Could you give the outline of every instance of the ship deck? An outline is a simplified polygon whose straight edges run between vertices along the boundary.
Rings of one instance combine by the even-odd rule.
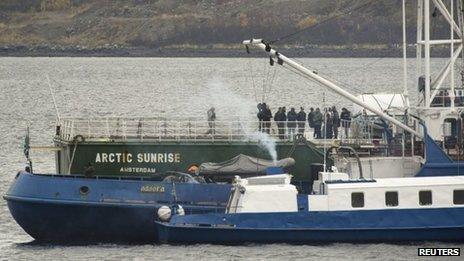
[[[241,144],[274,142],[279,143],[295,143],[294,137],[287,134],[288,122],[278,122],[272,121],[268,123],[268,131],[265,131],[263,124],[258,121],[219,121],[209,122],[204,120],[192,118],[182,119],[148,118],[110,118],[63,118],[59,124],[60,130],[55,137],[55,142],[70,144],[77,142],[81,144],[122,143],[193,143],[222,144],[226,143]],[[348,145],[365,149],[382,149],[388,146],[386,139],[381,134],[376,136],[376,130],[374,124],[366,125],[361,132],[357,133],[356,137],[345,137],[342,128],[338,129],[341,136],[337,139],[315,139],[313,129],[305,122],[304,131],[298,133],[298,126],[296,132],[317,147],[329,147],[335,145]],[[285,130],[285,134],[279,135],[279,125]]]

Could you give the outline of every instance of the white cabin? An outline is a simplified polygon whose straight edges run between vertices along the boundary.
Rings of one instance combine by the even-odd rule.
[[[394,208],[399,209],[430,208],[439,208],[464,207],[464,176],[445,176],[443,177],[421,177],[399,178],[388,178],[373,180],[338,180],[326,178],[324,183],[321,183],[322,189],[318,194],[308,196],[309,208],[310,211],[336,211],[359,210],[377,210]],[[332,176],[333,173],[320,173],[324,176]]]
[[[297,196],[298,192],[295,186],[290,184],[292,175],[282,174],[280,175],[275,175],[247,178],[249,179],[241,179],[236,176],[235,184],[230,197],[226,212],[228,213],[259,212],[294,212],[298,210],[297,201]]]
[[[445,208],[464,207],[464,176],[424,177],[388,178],[373,180],[362,180],[350,179],[347,173],[333,172],[320,172],[318,180],[313,184],[315,194],[308,195],[308,205],[306,209],[310,211],[352,211],[398,209]],[[275,175],[243,179],[237,178],[225,213],[252,213],[275,212],[298,212],[297,188],[290,183],[291,174]]]

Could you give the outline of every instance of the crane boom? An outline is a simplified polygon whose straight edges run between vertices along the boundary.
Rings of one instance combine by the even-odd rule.
[[[400,121],[389,115],[366,103],[354,95],[345,90],[332,82],[320,76],[316,73],[310,70],[289,58],[273,49],[261,39],[252,39],[243,41],[243,44],[247,46],[255,46],[269,53],[271,57],[274,57],[278,59],[278,64],[286,63],[291,67],[298,71],[308,78],[315,81],[320,84],[324,86],[338,94],[348,99],[354,103],[370,111],[375,114],[381,118],[414,135],[418,137],[423,138],[423,134],[422,134],[406,125]]]

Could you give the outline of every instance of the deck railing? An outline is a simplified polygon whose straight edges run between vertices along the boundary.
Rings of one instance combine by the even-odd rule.
[[[61,120],[59,138],[65,141],[73,141],[79,138],[88,141],[179,141],[254,141],[262,140],[262,132],[268,133],[271,138],[276,140],[291,141],[294,136],[290,134],[293,128],[295,134],[301,133],[309,140],[314,140],[313,129],[309,127],[307,122],[295,122],[294,124],[287,122],[278,122],[272,121],[268,122],[250,121],[217,121],[209,122],[205,120],[192,118],[188,119],[142,118],[94,118],[90,119],[80,118],[66,118]],[[377,143],[382,143],[384,139],[380,138],[374,139],[374,133],[375,129],[373,123],[368,122],[361,126],[357,126],[356,132],[356,136],[346,136],[343,128],[339,126],[339,139],[356,143],[372,144],[373,140],[377,140]],[[322,135],[324,135],[324,129],[322,126]],[[322,138],[315,142],[322,142]],[[300,130],[300,126],[305,126]],[[353,130],[353,122],[351,126]],[[279,127],[281,131],[279,134]]]

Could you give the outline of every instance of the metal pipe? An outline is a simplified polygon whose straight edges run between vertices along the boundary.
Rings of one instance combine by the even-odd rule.
[[[450,14],[446,8],[446,7],[442,1],[440,0],[431,0],[435,3],[434,4],[441,13],[445,19],[449,23],[452,28],[452,30],[454,30],[460,38],[462,37],[462,33],[459,27],[456,23],[453,18]]]
[[[432,45],[440,45],[454,43],[462,43],[462,40],[460,39],[442,39],[440,40],[431,40],[428,42]],[[419,44],[425,44],[425,42],[423,41],[418,41]]]
[[[416,0],[418,1],[417,6],[417,14],[416,43],[416,79],[420,79],[418,78],[422,76],[422,46],[423,45],[419,44],[422,40],[423,32],[423,0]],[[418,92],[418,101],[422,100],[420,96],[420,92]],[[420,106],[420,101],[417,105]]]
[[[433,93],[432,94],[428,104],[426,105],[429,106],[437,94],[442,84],[446,77],[450,72],[450,70],[454,70],[455,69],[451,66],[453,65],[455,60],[458,58],[460,53],[461,53],[463,47],[464,46],[460,45],[459,46],[451,59],[445,68],[445,70],[439,76],[432,86],[434,89]]]
[[[354,103],[370,111],[375,114],[381,118],[394,124],[402,129],[411,133],[421,138],[423,138],[422,134],[404,124],[398,120],[384,113],[373,106],[366,103],[357,97],[350,93],[328,80],[320,76],[316,73],[308,69],[297,63],[291,59],[279,53],[265,44],[263,42],[261,39],[253,39],[249,40],[243,41],[243,44],[256,46],[263,50],[267,52],[272,56],[276,57],[309,78],[326,87],[338,94],[348,99]]]
[[[425,71],[425,78],[424,103],[424,107],[428,107],[430,103],[430,81],[431,77],[430,68],[430,0],[424,0],[424,33],[425,61],[425,65],[424,63]]]
[[[454,108],[455,106],[455,92],[454,71],[454,63],[455,59],[453,58],[454,54],[454,30],[453,25],[455,24],[454,19],[454,0],[450,0],[450,9],[452,24],[453,24],[452,26],[450,22],[450,39],[451,37],[450,52],[451,61],[450,68],[451,66],[450,75],[450,88],[451,90],[449,94],[450,96],[451,103],[451,107]]]
[[[349,146],[343,146],[335,147],[337,146],[332,146],[324,153],[325,157],[324,158],[328,157],[328,153],[334,149],[343,149],[348,150],[354,154],[358,164],[359,172],[359,177],[360,179],[364,179],[363,171],[362,166],[359,155],[355,149]]]
[[[409,107],[409,97],[407,85],[407,50],[406,21],[406,13],[405,0],[403,0],[402,3],[402,7],[403,33],[403,80],[404,94],[406,101],[406,105],[408,109]]]

